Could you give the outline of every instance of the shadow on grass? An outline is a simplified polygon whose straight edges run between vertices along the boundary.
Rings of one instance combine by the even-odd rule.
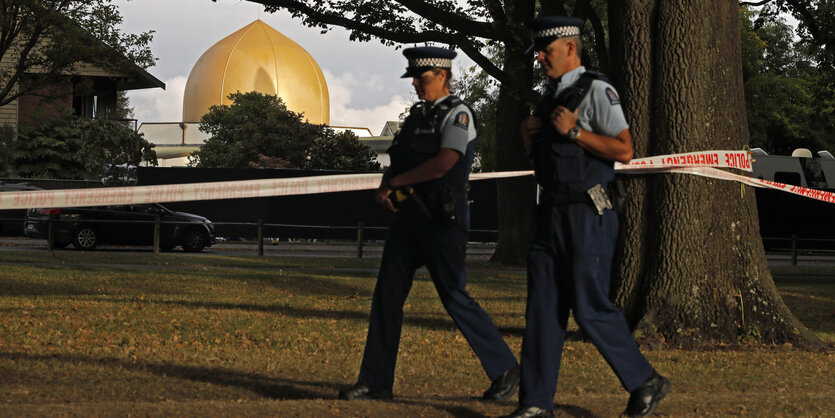
[[[364,311],[346,310],[335,310],[303,308],[281,305],[265,305],[230,303],[214,302],[169,301],[161,301],[153,303],[181,306],[191,308],[235,310],[269,313],[304,319],[326,319],[367,321],[369,313]],[[404,319],[404,325],[419,327],[431,331],[443,331],[458,330],[449,315],[442,318],[438,318],[407,316]],[[508,326],[498,328],[501,334],[508,336],[522,337],[525,331],[524,327]],[[568,330],[566,339],[572,341],[584,339],[579,331]]]
[[[87,288],[86,286],[78,286],[73,284],[52,282],[53,283],[34,282],[27,280],[22,280],[12,277],[4,277],[2,287],[0,287],[0,296],[59,296],[64,295],[71,296],[94,295],[95,291]]]
[[[318,386],[330,389],[335,393],[337,386],[329,382],[306,381],[291,379],[274,378],[252,373],[244,373],[228,369],[141,362],[133,362],[111,357],[107,358],[94,358],[76,355],[61,354],[49,355],[42,355],[14,352],[0,353],[0,358],[16,361],[58,361],[75,364],[87,364],[93,366],[105,366],[119,368],[132,371],[149,372],[157,375],[202,382],[219,385],[241,387],[267,398],[283,400],[310,399],[322,398],[322,392],[304,389],[298,386]]]
[[[835,317],[835,308],[833,308],[832,297],[827,297],[827,290],[835,297],[835,292],[825,289],[803,288],[805,289],[796,288],[791,291],[781,290],[783,300],[786,305],[799,320],[811,330],[816,332],[831,333],[835,332],[835,321],[831,320]],[[818,290],[817,294],[814,290]]]
[[[216,385],[240,387],[266,398],[278,400],[303,400],[334,399],[342,385],[333,382],[311,381],[270,377],[255,373],[245,373],[228,369],[145,362],[133,362],[111,357],[99,358],[65,354],[42,355],[18,352],[2,352],[0,358],[15,361],[51,362],[56,361],[74,364],[85,364],[95,367],[103,366],[133,371],[150,373],[161,376],[207,383]],[[471,408],[460,405],[446,405],[450,402],[472,402],[475,398],[443,397],[430,400],[396,399],[388,402],[411,405],[432,406],[445,410],[456,417],[483,417],[484,415]],[[593,416],[590,412],[576,406],[556,406],[560,410],[565,410],[570,416]],[[312,386],[320,389],[306,389],[300,386]]]
[[[556,414],[577,417],[594,418],[599,416],[591,411],[581,407],[572,405],[554,405],[554,411]]]

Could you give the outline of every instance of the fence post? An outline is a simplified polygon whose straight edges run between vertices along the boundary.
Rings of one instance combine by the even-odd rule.
[[[160,239],[161,223],[161,219],[160,215],[155,215],[154,224],[154,245],[153,247],[155,255],[158,255],[160,251]]]
[[[258,220],[257,232],[258,248],[258,256],[263,256],[264,254],[263,237],[263,221],[260,217]]]
[[[364,223],[360,222],[357,227],[357,259],[361,259],[363,255],[363,233]]]
[[[797,263],[798,240],[798,239],[797,235],[793,233],[792,237],[791,252],[791,265],[796,267]]]
[[[54,222],[54,215],[50,213],[48,216],[48,232],[47,236],[48,244],[48,249],[51,254],[54,253],[54,230],[53,226]]]

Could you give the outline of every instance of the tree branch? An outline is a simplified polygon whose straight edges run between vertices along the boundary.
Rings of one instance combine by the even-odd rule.
[[[755,2],[739,2],[740,7],[741,6],[761,6],[770,2],[774,0],[761,0],[763,1]]]
[[[610,66],[608,49],[605,42],[605,31],[598,15],[596,11],[593,7],[590,0],[580,0],[575,10],[575,14],[579,13],[579,17],[581,17],[589,20],[593,27],[594,33],[595,50],[597,51],[600,65],[600,71],[608,74]]]
[[[496,39],[496,29],[494,25],[490,23],[474,21],[463,17],[450,11],[444,10],[422,0],[395,0],[399,3],[418,15],[434,23],[464,34],[489,39]]]
[[[489,13],[494,22],[498,24],[504,25],[507,20],[507,17],[501,4],[498,0],[482,0],[482,3]]]
[[[457,35],[455,44],[471,59],[489,75],[501,83],[510,86],[519,91],[529,90],[529,87],[523,86],[515,80],[509,77],[507,73],[498,67],[484,55],[481,52],[469,39],[462,35]]]
[[[474,22],[462,19],[453,19],[438,21],[433,14],[433,21],[442,22],[453,32],[436,31],[411,32],[392,30],[361,22],[341,14],[332,13],[315,8],[303,1],[297,0],[252,0],[275,9],[285,9],[298,16],[303,16],[307,24],[313,23],[328,26],[337,26],[384,40],[388,43],[410,44],[428,42],[437,42],[457,47],[487,73],[501,83],[506,84],[519,91],[526,92],[530,91],[530,87],[521,85],[518,81],[510,78],[505,71],[495,65],[480,51],[480,47],[468,34],[474,31],[461,31],[451,25],[470,25]],[[433,13],[444,14],[445,12],[422,1],[416,0],[396,0],[401,4],[415,13]],[[511,36],[510,30],[498,31],[495,25],[477,22],[476,27],[490,27],[490,36],[473,35],[477,37],[508,42]],[[484,0],[497,6],[496,0]]]
[[[807,8],[808,3],[804,1],[794,0],[785,0],[798,14],[806,25],[814,40],[820,43],[824,43],[825,41],[821,35],[821,32],[818,24],[812,11]]]
[[[282,8],[298,15],[304,15],[306,23],[312,22],[343,27],[352,31],[366,34],[387,41],[397,43],[409,43],[436,42],[449,43],[448,32],[438,31],[408,32],[388,29],[358,21],[341,14],[331,13],[313,8],[306,1],[292,0],[252,0],[253,2],[261,4],[277,10]],[[451,19],[446,23],[460,26],[447,26],[450,30],[488,39],[499,40],[504,33],[489,23],[471,21],[463,18]],[[397,2],[408,3],[423,13],[429,13],[436,12],[441,15],[449,13],[420,1],[410,0],[399,0]],[[438,18],[433,14],[431,19],[434,21]],[[427,8],[420,9],[421,3]]]
[[[544,1],[544,0],[540,2],[541,4],[541,8],[540,15],[553,15],[568,16],[567,11],[565,7],[565,0],[554,0]]]
[[[35,47],[42,41],[43,35],[45,28],[38,23],[34,24],[31,34],[20,47],[17,52],[16,61],[13,66],[14,70],[10,74],[9,78],[3,81],[5,84],[0,91],[0,106],[8,104],[28,92],[20,85],[20,81],[25,73],[34,66],[41,63],[30,59],[30,55]],[[12,91],[17,86],[17,90],[14,94]]]

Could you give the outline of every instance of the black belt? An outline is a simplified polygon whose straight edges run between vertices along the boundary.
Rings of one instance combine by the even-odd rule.
[[[588,193],[584,190],[572,187],[565,186],[552,189],[542,189],[540,196],[540,204],[552,206],[557,205],[573,203],[588,203],[592,202]]]

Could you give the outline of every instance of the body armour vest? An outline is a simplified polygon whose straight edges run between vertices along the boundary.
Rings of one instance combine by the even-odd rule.
[[[458,97],[450,95],[439,104],[432,106],[426,102],[422,101],[412,106],[409,115],[400,131],[393,140],[392,144],[387,151],[391,159],[391,175],[394,176],[412,169],[434,157],[440,150],[442,136],[441,125],[445,118],[454,108],[463,103]],[[475,139],[468,143],[466,152],[442,178],[414,185],[415,190],[422,195],[436,194],[449,185],[468,185],[471,164],[474,157]]]
[[[557,132],[551,121],[551,112],[560,104],[573,112],[588,92],[593,81],[604,76],[587,70],[573,85],[566,88],[556,97],[547,93],[537,106],[535,114],[542,121],[541,130],[534,138],[534,148],[533,157],[537,181],[544,189],[557,191],[567,188],[583,191],[587,190],[596,184],[606,187],[614,178],[614,165],[612,161],[601,159],[589,153],[568,137]]]

